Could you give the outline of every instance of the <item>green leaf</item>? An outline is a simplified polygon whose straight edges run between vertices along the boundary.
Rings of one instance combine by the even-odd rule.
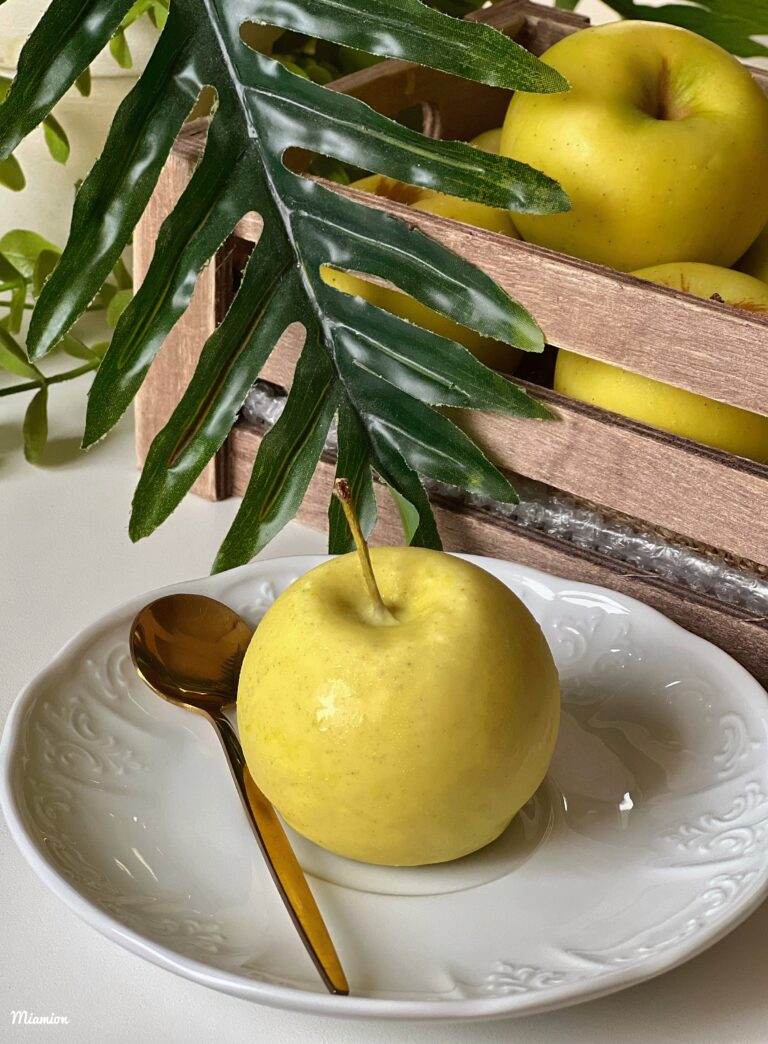
[[[338,443],[336,477],[348,480],[359,522],[364,536],[369,537],[376,523],[377,509],[371,467],[370,453],[365,432],[354,410],[347,400],[342,400],[339,407],[337,438]],[[342,554],[355,550],[354,541],[340,503],[336,497],[332,497],[329,504],[329,553]]]
[[[13,191],[20,191],[26,186],[26,180],[22,169],[15,156],[10,155],[4,159],[0,160],[0,185],[1,185]]]
[[[16,76],[0,111],[0,159],[10,155],[18,143],[37,126],[107,44],[130,5],[130,0],[55,0],[48,7],[20,54]]]
[[[390,488],[398,492],[408,506],[405,517],[401,516],[410,544],[441,550],[442,544],[431,509],[428,498],[416,472],[411,469],[401,455],[391,443],[385,440],[379,440],[373,445],[372,458],[374,468]]]
[[[445,416],[430,409],[419,400],[398,393],[396,389],[350,360],[339,360],[340,373],[347,387],[354,387],[355,405],[373,443],[385,442],[396,450],[414,471],[444,483],[458,486],[501,502],[516,503],[518,498],[511,484],[487,459],[473,442]]]
[[[163,340],[188,306],[198,275],[246,211],[258,211],[265,225],[226,318],[205,345],[190,385],[150,449],[134,502],[130,536],[145,536],[166,518],[222,443],[250,386],[282,331],[292,320],[302,323],[308,334],[283,416],[263,440],[246,495],[216,562],[216,569],[241,563],[264,546],[297,510],[318,460],[334,413],[339,415],[339,453],[369,525],[373,522],[373,471],[411,505],[407,518],[413,543],[439,548],[440,540],[420,476],[431,476],[503,500],[514,500],[513,488],[463,432],[437,411],[438,404],[495,409],[518,416],[543,417],[547,412],[518,387],[481,366],[462,347],[335,291],[324,283],[320,269],[329,266],[386,279],[434,310],[482,334],[528,351],[542,351],[545,337],[532,317],[484,273],[420,231],[289,170],[281,157],[294,146],[340,162],[495,206],[549,214],[568,209],[568,199],[555,182],[530,168],[461,143],[429,140],[359,102],[300,76],[242,43],[239,26],[254,16],[294,30],[294,41],[280,37],[297,64],[326,66],[330,53],[321,41],[298,54],[299,33],[310,33],[358,50],[389,54],[513,89],[551,91],[566,86],[555,72],[493,29],[456,21],[410,0],[231,0],[175,0],[148,66],[119,109],[101,156],[77,193],[69,242],[40,296],[30,324],[29,351],[37,358],[58,343],[92,300],[119,310],[122,273],[113,271],[154,186],[179,128],[203,88],[216,90],[217,106],[209,123],[205,151],[184,193],[161,227],[149,271],[121,316],[90,392],[85,441],[88,445],[109,430],[132,400]],[[138,8],[118,4],[120,20],[98,0],[54,0],[25,48],[18,79],[0,110],[0,144],[5,148],[43,117],[67,77],[70,83]],[[56,76],[46,81],[30,58],[47,55],[49,67],[61,51]],[[332,508],[331,546],[347,546]]]
[[[24,454],[27,461],[33,464],[37,464],[47,444],[48,430],[47,410],[48,392],[47,387],[43,386],[34,395],[27,408],[23,424],[23,432]]]
[[[173,35],[173,13],[138,83],[119,106],[102,153],[76,196],[72,219],[76,234],[71,236],[58,267],[44,289],[30,323],[28,345],[31,357],[40,358],[57,343],[97,294],[129,240],[136,221],[142,213],[180,127],[197,98],[198,86],[191,80],[192,70],[187,56]],[[2,129],[2,111],[0,107],[0,134]]]
[[[84,97],[89,97],[92,89],[92,80],[90,68],[86,68],[75,80],[75,86],[79,93]]]
[[[54,270],[60,259],[60,252],[56,249],[43,248],[37,256],[33,273],[33,292],[36,297],[39,296],[46,281]]]
[[[70,146],[66,133],[60,124],[52,115],[48,115],[43,121],[44,135],[47,147],[53,159],[58,163],[65,164],[69,158],[70,152]]]
[[[338,352],[364,369],[383,378],[411,396],[430,405],[481,409],[540,419],[551,417],[551,412],[511,381],[484,366],[462,345],[408,322],[361,299],[333,289],[330,293],[339,294],[342,299],[335,303],[336,323],[334,337]]]
[[[47,239],[32,230],[14,229],[0,238],[0,251],[14,267],[19,272],[30,282],[34,279],[35,270],[40,254],[44,252],[60,253],[57,247]]]
[[[18,333],[22,326],[27,294],[27,281],[22,274],[4,254],[0,253],[0,291],[10,292],[10,302],[5,302],[9,308],[8,314],[3,322],[6,328],[13,333]]]
[[[128,69],[132,67],[132,56],[124,33],[121,27],[109,42],[109,49],[112,56],[120,67]]]
[[[133,296],[132,290],[128,289],[120,289],[111,298],[106,310],[106,320],[110,327],[115,328],[120,317],[130,302]]]
[[[99,361],[108,343],[104,341],[103,350],[100,352],[96,350],[98,346],[90,347],[71,334],[66,334],[58,346],[69,356],[89,362]]]
[[[167,20],[169,7],[169,0],[157,0],[152,5],[148,15],[157,29],[162,30]]]
[[[321,347],[310,333],[302,351],[284,412],[261,442],[252,475],[239,510],[214,563],[214,573],[230,568],[255,555],[294,517],[303,499],[323,449],[328,430],[338,403],[338,387],[332,365]]]
[[[393,487],[388,485],[387,487],[398,511],[403,529],[404,541],[409,545],[413,543],[419,524],[419,513],[413,505]]]
[[[477,23],[461,22],[428,8],[417,0],[338,0],[259,0],[258,20],[378,55],[402,59],[503,88],[543,93],[567,90],[568,84],[558,72],[544,65],[529,52],[491,27]]]
[[[133,278],[122,257],[119,256],[112,270],[112,277],[119,289],[127,289],[132,290],[133,286]]]
[[[40,371],[32,364],[27,359],[22,348],[11,334],[4,326],[0,324],[0,367],[17,376],[35,381],[43,382],[44,378]]]
[[[6,318],[7,329],[13,333],[18,333],[21,329],[23,321],[27,294],[27,285],[25,280],[19,279],[11,289],[11,299],[8,314]]]
[[[205,465],[227,436],[247,395],[272,349],[291,320],[291,301],[295,288],[293,280],[283,281],[280,272],[270,278],[266,261],[267,249],[257,250],[245,270],[242,289],[221,325],[205,346],[192,381],[167,425],[152,443],[134,500],[130,531],[133,540],[147,535],[171,513],[191,487]],[[254,322],[254,303],[258,320]]]
[[[134,397],[163,341],[190,301],[198,273],[242,215],[254,204],[264,216],[269,216],[270,197],[264,181],[255,173],[249,183],[237,178],[239,170],[246,168],[250,154],[235,151],[223,122],[215,120],[209,133],[208,148],[178,204],[161,228],[155,252],[148,271],[115,331],[111,347],[91,389],[84,438],[85,448],[101,438],[117,421]],[[286,267],[291,256],[287,243],[277,233],[273,238],[272,264],[280,270]],[[271,216],[277,232],[279,219],[276,213]]]
[[[606,0],[607,5],[625,18],[656,21],[681,26],[706,37],[737,56],[744,58],[768,56],[768,45],[754,38],[768,34],[768,0],[693,0],[685,4],[671,4],[658,7],[635,2],[631,0]]]
[[[20,281],[24,282],[25,278],[13,262],[11,258],[7,256],[0,250],[0,291],[14,286]]]

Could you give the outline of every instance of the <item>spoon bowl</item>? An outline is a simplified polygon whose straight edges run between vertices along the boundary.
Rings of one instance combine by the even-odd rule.
[[[133,660],[139,675],[157,694],[170,702],[195,711],[212,714],[234,703],[241,664],[252,636],[252,630],[236,612],[217,600],[194,594],[174,594],[156,600],[140,611],[132,625],[130,642]]]

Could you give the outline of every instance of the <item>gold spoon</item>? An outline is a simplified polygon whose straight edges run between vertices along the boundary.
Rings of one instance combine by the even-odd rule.
[[[204,715],[214,726],[225,752],[246,813],[275,884],[299,934],[328,991],[346,995],[350,990],[335,949],[294,851],[273,808],[249,774],[238,737],[223,710],[235,701],[241,664],[252,635],[251,627],[229,607],[211,598],[193,594],[174,594],[155,600],[140,611],[131,626],[130,653],[139,676],[160,696],[175,705]]]

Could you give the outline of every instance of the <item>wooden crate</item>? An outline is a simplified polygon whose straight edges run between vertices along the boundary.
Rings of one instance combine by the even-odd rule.
[[[768,318],[637,279],[623,273],[350,189],[333,186],[343,194],[401,217],[485,270],[537,318],[550,343],[758,413],[768,414]],[[530,390],[555,410],[558,420],[544,424],[481,413],[470,414],[475,437],[500,467],[547,483],[655,529],[768,570],[768,467],[671,435],[531,384]],[[764,682],[768,682],[768,622],[612,560],[522,527],[491,512],[437,502],[437,517],[447,548],[513,559],[577,580],[598,583],[636,596],[730,651]],[[136,434],[139,463],[187,385],[204,342],[227,310],[247,255],[261,228],[258,214],[245,216],[199,279],[190,308],[164,344],[137,399]],[[335,82],[334,88],[359,97],[389,116],[421,103],[429,134],[463,140],[501,122],[509,99],[505,92],[391,60]],[[147,269],[160,225],[182,192],[204,147],[205,124],[200,120],[183,130],[137,230],[134,267],[139,281]],[[583,17],[521,0],[509,0],[477,14],[538,54],[564,36],[588,24]],[[243,494],[262,432],[241,420],[194,490],[211,499]],[[291,327],[264,368],[262,377],[288,388],[302,339],[301,327]],[[324,529],[332,462],[324,458],[299,518]],[[399,523],[384,497],[374,542],[387,543],[400,540]],[[768,73],[750,70],[768,94]]]

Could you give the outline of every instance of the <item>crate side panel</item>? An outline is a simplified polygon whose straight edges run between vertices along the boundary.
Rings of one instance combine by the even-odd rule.
[[[549,404],[557,414],[556,421],[531,421],[478,411],[466,411],[457,419],[500,467],[552,485],[587,500],[753,562],[768,565],[768,467],[752,463],[655,430],[529,384],[527,390]],[[277,385],[289,388],[301,341],[290,330],[278,345],[264,369],[263,376]]]
[[[221,299],[222,289],[226,282],[215,263],[210,263],[200,274],[188,308],[163,343],[136,398],[135,411],[135,431],[137,462],[142,466],[153,438],[167,421],[189,383],[204,343],[215,328],[224,305]],[[145,276],[151,262],[160,226],[175,205],[189,180],[195,163],[185,155],[172,153],[163,170],[147,207],[137,226],[134,238],[134,276],[137,287]],[[221,451],[204,470],[193,486],[193,492],[207,499],[221,499],[229,495],[226,468],[227,454]]]

